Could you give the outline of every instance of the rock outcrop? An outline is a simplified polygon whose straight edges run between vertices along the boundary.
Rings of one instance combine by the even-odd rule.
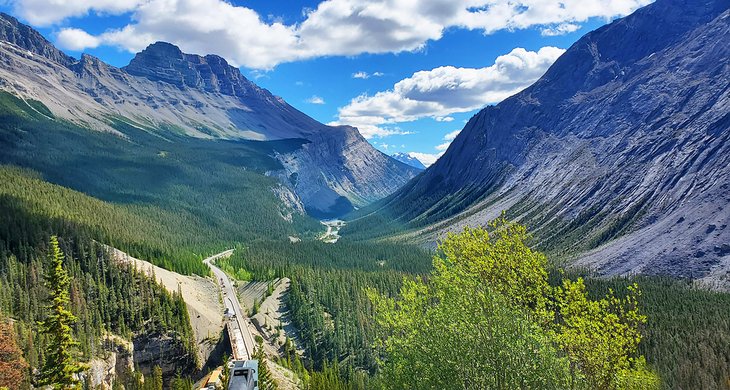
[[[440,160],[382,204],[383,212],[425,228],[430,241],[465,224],[478,225],[508,209],[508,215],[529,225],[543,249],[597,269],[601,274],[656,273],[697,278],[730,270],[728,255],[722,248],[730,242],[730,45],[730,4],[725,0],[660,0],[580,38],[535,84],[495,106],[486,108],[473,117]]]
[[[89,370],[84,374],[89,376],[91,385],[98,389],[112,389],[115,381],[119,378],[134,372],[135,366],[133,359],[133,344],[117,336],[106,336],[102,343],[102,347],[106,353],[102,357],[94,359],[89,362]]]
[[[134,337],[134,363],[139,367],[139,371],[146,376],[152,374],[154,367],[158,366],[161,368],[164,378],[168,379],[175,376],[177,372],[193,372],[197,369],[194,355],[189,354],[186,350],[181,340],[173,335],[163,334],[145,334]]]

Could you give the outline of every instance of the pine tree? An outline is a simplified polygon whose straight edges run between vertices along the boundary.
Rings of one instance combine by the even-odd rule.
[[[259,390],[274,390],[278,388],[277,385],[270,372],[267,365],[262,339],[258,339],[258,344],[256,349],[253,355],[253,359],[258,360],[258,365],[259,375],[258,379],[259,383]]]
[[[67,272],[63,267],[64,255],[59,246],[57,236],[52,236],[50,240],[49,261],[49,270],[46,276],[47,287],[51,290],[51,297],[52,301],[48,308],[50,312],[46,320],[41,323],[41,331],[48,336],[48,343],[45,350],[45,360],[38,385],[45,386],[49,385],[54,389],[73,389],[79,386],[78,374],[84,370],[85,366],[79,363],[74,355],[74,349],[79,344],[73,339],[71,327],[78,319],[66,308],[69,304],[69,290],[70,279]]]

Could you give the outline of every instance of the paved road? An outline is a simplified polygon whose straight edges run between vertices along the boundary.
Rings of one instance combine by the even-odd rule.
[[[210,267],[223,293],[223,299],[225,307],[231,312],[235,313],[235,317],[228,320],[229,335],[231,339],[233,355],[234,360],[249,360],[254,352],[254,339],[247,325],[249,320],[241,306],[234,288],[230,279],[222,270],[213,264],[214,261],[222,257],[228,256],[233,253],[233,250],[228,250],[205,259],[203,262]]]

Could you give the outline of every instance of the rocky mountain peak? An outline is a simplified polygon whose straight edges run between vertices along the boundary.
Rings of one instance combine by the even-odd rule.
[[[282,197],[297,204],[318,215],[336,216],[388,195],[417,174],[416,170],[392,159],[375,149],[351,126],[334,127],[325,125],[308,116],[244,77],[240,70],[219,56],[187,54],[175,45],[164,42],[156,42],[137,54],[127,66],[119,69],[87,54],[76,60],[57,50],[37,32],[5,14],[0,19],[0,37],[12,43],[0,42],[0,90],[5,86],[18,95],[40,101],[58,117],[89,128],[122,134],[127,127],[110,124],[107,118],[117,118],[132,127],[165,133],[171,128],[197,138],[248,139],[262,141],[289,140],[281,144],[293,146],[275,154],[282,168],[266,174],[281,178]]]
[[[226,60],[221,57],[214,55],[201,56],[183,53],[179,47],[166,42],[155,42],[137,54],[123,70],[132,75],[144,77],[150,80],[172,84],[182,89],[187,87],[225,95],[240,97],[254,95],[265,95],[269,97],[269,93],[258,87],[243,76],[238,69],[228,64]]]
[[[77,61],[72,57],[68,56],[56,48],[38,32],[32,28],[26,25],[21,23],[15,18],[7,14],[0,12],[0,41],[6,41],[30,52],[35,55],[39,55],[65,66],[67,66]]]
[[[397,152],[393,154],[392,153],[391,157],[401,162],[418,169],[422,170],[426,169],[425,165],[418,160],[407,153],[401,152]]]

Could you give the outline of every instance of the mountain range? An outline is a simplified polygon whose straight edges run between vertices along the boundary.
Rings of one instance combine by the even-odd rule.
[[[37,100],[50,110],[53,117],[82,127],[126,138],[120,126],[134,128],[161,135],[172,134],[201,139],[273,141],[288,139],[301,139],[300,146],[284,153],[277,152],[272,155],[281,165],[280,169],[269,171],[267,175],[278,178],[289,192],[282,198],[316,216],[336,216],[388,195],[417,174],[417,170],[376,150],[354,128],[346,126],[326,126],[289,105],[285,101],[247,79],[240,71],[215,54],[203,56],[183,53],[177,46],[162,42],[154,43],[135,56],[127,66],[118,68],[85,54],[78,60],[57,49],[38,32],[6,14],[0,14],[0,89],[26,100]]]
[[[368,221],[394,221],[409,228],[408,236],[429,243],[437,242],[446,232],[459,230],[466,225],[481,225],[505,212],[508,216],[529,226],[539,246],[556,256],[607,275],[645,273],[730,281],[730,57],[730,3],[724,0],[660,0],[586,35],[570,47],[534,85],[494,106],[487,107],[471,118],[443,156],[427,170],[386,199],[361,213],[360,226],[366,226]]]

